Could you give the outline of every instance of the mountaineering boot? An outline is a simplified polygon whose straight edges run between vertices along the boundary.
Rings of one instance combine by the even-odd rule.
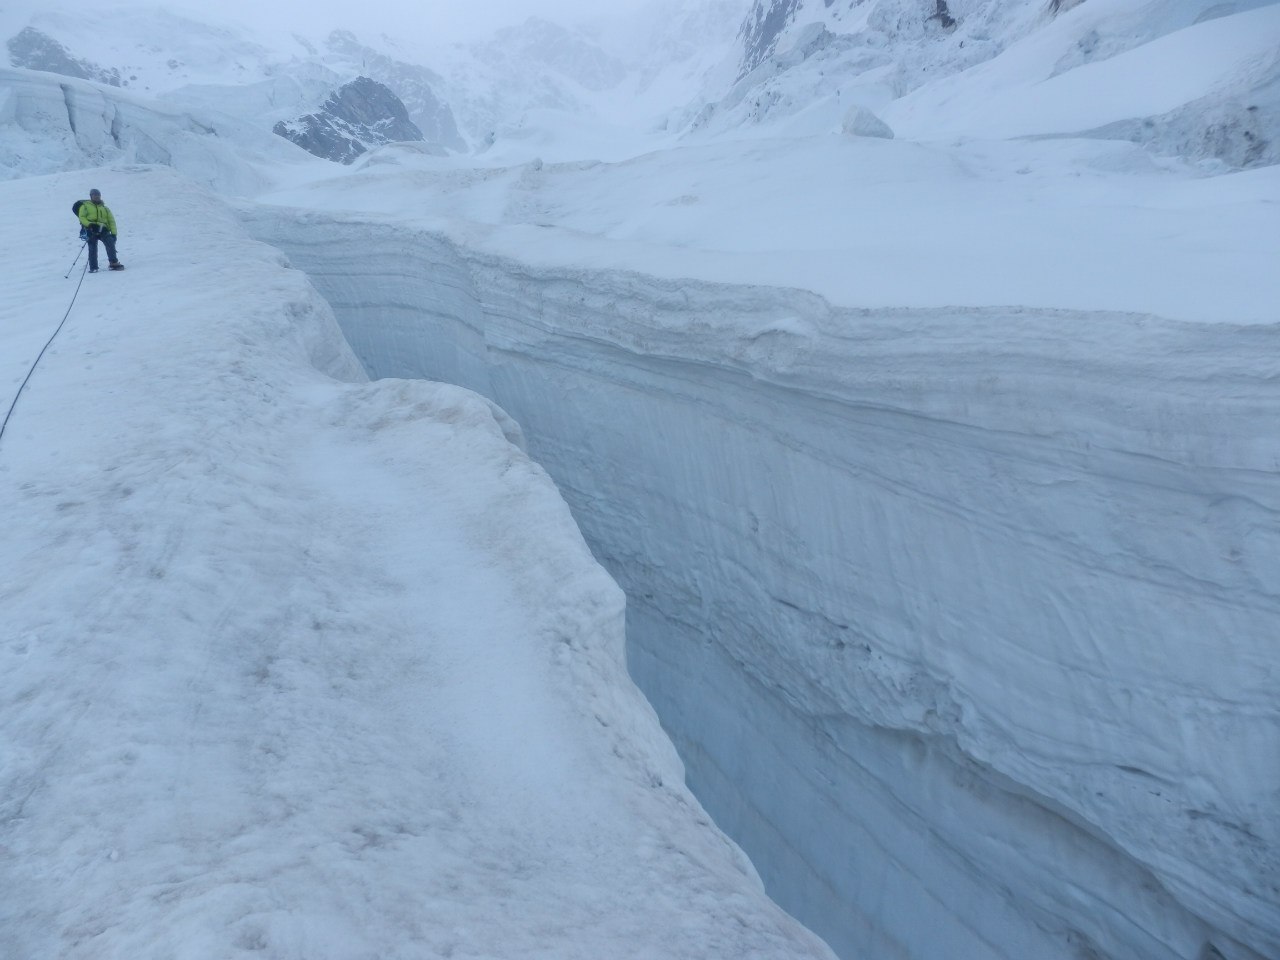
[[[109,263],[109,269],[114,270],[123,270],[124,266],[121,262],[117,261]]]
[[[93,273],[99,272],[98,268],[96,267],[91,267],[88,272]]]

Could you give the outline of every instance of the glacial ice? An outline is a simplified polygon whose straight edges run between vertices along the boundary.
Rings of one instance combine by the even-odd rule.
[[[329,299],[356,353],[373,376],[423,376],[462,384],[493,398],[525,427],[532,452],[558,482],[594,550],[629,595],[630,666],[680,747],[702,800],[754,859],[779,901],[846,955],[971,958],[1196,957],[1210,945],[1232,959],[1274,956],[1280,948],[1276,805],[1280,798],[1275,643],[1280,448],[1261,424],[1273,416],[1277,327],[1181,323],[1143,315],[1023,309],[850,310],[799,291],[656,279],[621,271],[522,265],[400,226],[265,208],[244,211],[253,233],[285,250]]]

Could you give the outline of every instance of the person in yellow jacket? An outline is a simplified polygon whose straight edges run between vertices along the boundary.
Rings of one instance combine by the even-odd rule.
[[[90,191],[90,200],[80,203],[78,217],[82,226],[82,233],[87,239],[89,255],[89,272],[98,272],[97,244],[100,240],[106,249],[110,270],[120,270],[124,268],[117,258],[116,246],[117,224],[111,211],[102,201],[100,191],[95,188]]]

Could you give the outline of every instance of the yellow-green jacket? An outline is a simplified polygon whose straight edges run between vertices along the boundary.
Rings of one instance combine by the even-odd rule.
[[[78,217],[83,227],[88,228],[100,226],[113,235],[117,233],[116,221],[111,211],[105,204],[95,203],[91,200],[86,200],[81,203],[78,213]]]

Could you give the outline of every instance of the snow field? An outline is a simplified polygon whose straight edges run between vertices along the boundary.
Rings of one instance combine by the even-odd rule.
[[[735,140],[667,149],[618,163],[541,163],[490,169],[468,169],[384,147],[360,171],[280,188],[259,199],[302,209],[356,210],[439,230],[462,244],[534,265],[637,271],[675,280],[691,276],[710,281],[807,289],[840,306],[877,308],[1014,306],[1145,313],[1194,321],[1274,323],[1280,280],[1272,266],[1280,255],[1280,234],[1271,229],[1280,197],[1280,166],[1205,179],[1174,163],[1160,163],[1133,144],[1095,141],[930,143],[825,136],[801,139]]]
[[[71,298],[78,274],[63,281],[75,234],[63,203],[97,185],[118,217],[124,273],[87,276],[67,325],[43,359],[0,444],[6,535],[1,544],[0,821],[0,953],[13,958],[282,958],[830,956],[823,946],[764,897],[754,873],[681,785],[681,765],[622,664],[622,594],[590,556],[554,486],[515,444],[520,431],[487,401],[455,386],[390,380],[369,385],[313,287],[274,250],[248,240],[225,207],[171,172],[130,168],[0,184],[6,211],[37,228],[14,256],[13,280],[0,295],[0,382],[14,389]]]

